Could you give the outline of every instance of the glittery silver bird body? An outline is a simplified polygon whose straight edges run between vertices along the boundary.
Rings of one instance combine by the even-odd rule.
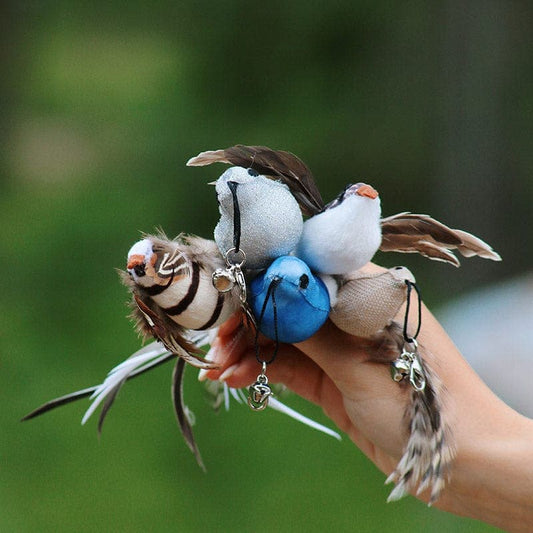
[[[296,246],[302,233],[303,219],[297,202],[286,185],[260,175],[253,170],[240,167],[230,167],[216,182],[216,189],[221,217],[214,231],[214,238],[222,254],[233,248],[238,248],[244,252],[247,268],[254,269],[266,268],[275,258],[290,253]]]

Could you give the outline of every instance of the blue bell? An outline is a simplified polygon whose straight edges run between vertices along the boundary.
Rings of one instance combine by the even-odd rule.
[[[253,279],[250,285],[250,292],[252,309],[260,331],[267,337],[275,341],[286,343],[296,343],[305,340],[313,335],[324,323],[328,317],[330,309],[330,303],[328,291],[322,280],[314,275],[304,261],[292,256],[282,256],[273,261],[267,270]]]

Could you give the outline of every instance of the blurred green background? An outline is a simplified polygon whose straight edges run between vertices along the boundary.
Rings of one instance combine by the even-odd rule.
[[[492,244],[504,257],[503,264],[471,259],[459,269],[411,256],[385,255],[378,258],[385,265],[406,264],[415,272],[430,308],[457,294],[531,269],[533,250],[529,223],[533,194],[533,57],[531,43],[532,5],[526,1],[371,2],[363,0],[320,2],[171,1],[85,2],[23,0],[5,4],[0,18],[1,90],[0,224],[3,267],[1,309],[1,409],[0,531],[313,531],[494,531],[488,526],[431,509],[412,499],[388,505],[384,478],[345,437],[341,444],[275,413],[254,414],[242,406],[215,415],[191,369],[186,378],[186,398],[197,417],[196,434],[208,471],[201,472],[177,431],[169,396],[171,366],[159,368],[123,388],[99,441],[93,419],[84,427],[78,425],[88,401],[69,406],[22,425],[20,417],[49,398],[101,382],[108,370],[141,346],[126,316],[126,293],[115,274],[139,233],[160,226],[171,236],[183,231],[209,237],[218,217],[213,191],[205,184],[217,177],[224,167],[186,168],[185,160],[203,150],[227,147],[236,143],[262,144],[296,153],[311,167],[326,201],[334,197],[347,182],[368,181],[380,191],[384,216],[405,210],[429,213],[452,226],[472,231]],[[286,402],[325,423],[321,410],[293,397]]]

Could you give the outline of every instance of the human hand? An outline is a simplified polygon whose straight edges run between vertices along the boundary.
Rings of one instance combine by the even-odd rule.
[[[513,531],[526,531],[533,520],[533,455],[531,444],[533,440],[533,422],[523,417],[501,402],[483,383],[466,362],[431,313],[424,306],[420,342],[426,349],[426,360],[446,385],[447,394],[444,408],[451,423],[457,451],[450,482],[435,506],[453,513],[479,519]],[[321,406],[325,412],[386,475],[393,471],[402,453],[407,437],[402,418],[408,399],[407,388],[400,386],[391,379],[387,365],[370,361],[371,347],[367,341],[343,333],[328,321],[313,337],[296,345],[281,345],[274,363],[268,366],[269,382],[282,383],[299,395]],[[251,335],[241,324],[239,318],[233,317],[221,327],[210,356],[220,365],[219,369],[202,372],[208,379],[223,379],[230,387],[244,387],[253,382],[259,372]],[[272,351],[272,342],[262,339],[261,348],[266,358]],[[429,495],[422,493],[418,498],[427,501]],[[516,477],[516,483],[509,483],[509,475]]]

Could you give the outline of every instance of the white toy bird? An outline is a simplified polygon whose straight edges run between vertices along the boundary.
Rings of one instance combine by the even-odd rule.
[[[296,255],[306,262],[313,271],[325,274],[343,274],[356,271],[370,261],[379,248],[382,240],[380,220],[381,214],[380,200],[377,191],[369,185],[362,183],[347,186],[339,197],[329,204],[319,213],[311,217],[305,222],[302,236],[296,249]]]

